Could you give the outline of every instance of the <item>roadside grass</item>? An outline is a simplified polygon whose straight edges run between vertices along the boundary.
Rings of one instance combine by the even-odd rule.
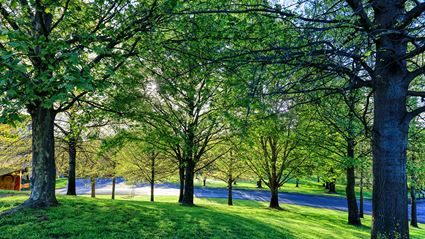
[[[326,189],[321,185],[323,184],[312,180],[304,179],[299,181],[299,187],[296,187],[295,180],[291,180],[280,188],[280,192],[284,192],[306,194],[315,195],[330,196],[334,196],[345,197],[345,185],[341,184],[336,184],[336,194],[332,193],[328,193]],[[266,185],[263,184],[263,188],[258,188],[255,181],[240,180],[242,181],[238,181],[236,185],[233,185],[235,189],[258,190],[269,190]],[[225,182],[216,180],[207,180],[206,184],[206,188],[226,188],[227,184]],[[364,188],[364,192],[363,194],[365,199],[372,199],[372,193],[371,189]],[[195,180],[195,186],[199,187],[203,187],[202,180]],[[356,187],[356,194],[359,198],[359,187]]]
[[[60,206],[47,209],[28,209],[13,215],[0,218],[0,238],[115,238],[224,238],[228,239],[237,238],[293,238],[314,239],[349,238],[347,239],[369,238],[371,218],[367,216],[363,221],[364,226],[357,227],[346,224],[346,212],[283,204],[285,211],[279,211],[267,209],[267,203],[243,200],[235,200],[235,206],[227,206],[225,199],[195,199],[196,206],[192,207],[180,206],[177,202],[177,197],[157,197],[156,203],[148,202],[148,196],[127,197],[119,196],[117,200],[111,200],[104,196],[94,199],[87,197],[59,196]],[[24,201],[27,197],[20,195],[0,198],[0,211],[9,209]],[[425,229],[411,229],[411,239],[422,239],[425,234]]]
[[[64,188],[68,186],[67,185],[68,179],[66,178],[58,178],[57,177],[56,182],[55,188],[58,189]]]

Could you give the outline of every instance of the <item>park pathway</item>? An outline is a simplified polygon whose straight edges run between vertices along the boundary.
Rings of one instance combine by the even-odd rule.
[[[322,196],[294,193],[279,193],[279,202],[283,203],[329,209],[344,211],[347,211],[347,203],[345,198],[336,196]],[[130,195],[134,196],[145,195],[150,195],[150,186],[147,184],[127,185],[122,179],[118,179],[116,186],[116,195]],[[269,201],[270,197],[270,193],[265,190],[255,190],[233,189],[233,199],[264,201]],[[195,196],[199,198],[227,198],[227,188],[213,188],[195,187]],[[155,186],[155,196],[179,196],[179,185],[176,184],[164,183]],[[112,184],[110,179],[98,179],[96,186],[96,194],[103,195],[107,195],[111,194],[112,188]],[[85,179],[78,179],[76,183],[77,187],[77,194],[82,195],[89,195],[91,191],[90,181]],[[417,207],[418,221],[421,223],[425,223],[425,201],[419,201]],[[372,204],[370,200],[364,200],[364,214],[371,214],[372,210]],[[66,188],[57,189],[58,194],[66,194]]]

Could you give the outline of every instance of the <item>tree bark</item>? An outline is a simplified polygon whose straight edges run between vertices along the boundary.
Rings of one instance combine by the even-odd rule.
[[[76,150],[77,152],[76,145],[76,140],[72,139],[69,139],[68,146],[68,155],[69,163],[68,178],[67,195],[71,195],[75,196],[76,194]]]
[[[373,218],[371,239],[386,238],[390,239],[397,238],[409,238],[407,190],[406,158],[408,127],[406,101],[409,82],[405,78],[408,73],[406,60],[401,57],[407,52],[407,39],[401,30],[400,33],[380,34],[375,38],[376,53],[374,75],[374,108],[373,131],[373,198],[372,202]],[[376,28],[384,32],[393,30],[405,14],[405,1],[381,1],[373,1],[374,16]]]
[[[32,161],[31,192],[29,199],[23,204],[32,207],[41,207],[54,206],[58,204],[55,194],[56,171],[55,162],[54,139],[54,121],[56,113],[53,109],[46,109],[40,106],[29,107],[29,113],[31,114],[32,124]]]
[[[276,188],[272,186],[271,188],[270,186],[271,194],[271,198],[269,208],[278,209],[280,209],[279,201],[278,196],[278,188]]]
[[[410,191],[411,199],[411,221],[410,225],[414,227],[418,227],[417,214],[416,196],[416,189],[414,185],[412,183]]]
[[[115,198],[115,194],[116,182],[116,178],[114,175],[112,178],[112,200],[116,199]]]
[[[186,166],[185,174],[184,191],[183,198],[181,203],[185,205],[190,205],[188,206],[194,205],[193,199],[194,189],[194,168],[195,166],[193,161],[192,160],[188,160]]]
[[[205,187],[206,186],[206,182],[207,178],[205,176],[203,179],[203,186]]]
[[[348,224],[355,225],[361,225],[360,217],[357,204],[355,192],[355,171],[354,167],[350,166],[352,167],[347,167],[346,172],[347,181],[346,190],[346,196],[348,208]]]
[[[95,198],[95,191],[96,183],[96,179],[95,177],[91,177],[91,197],[94,198]]]
[[[229,206],[233,205],[233,194],[232,196],[233,182],[231,176],[228,181],[228,204]]]
[[[184,196],[184,192],[185,178],[184,167],[181,165],[179,165],[179,171],[180,187],[179,199],[178,202],[181,203],[182,201]]]
[[[347,181],[346,188],[346,196],[348,208],[348,224],[355,225],[361,225],[361,223],[356,199],[355,190],[355,170],[354,166],[349,165],[346,169],[346,177]],[[350,159],[354,159],[354,144],[355,146],[354,140],[350,139],[347,142],[347,155]]]
[[[296,179],[296,186],[298,189],[299,185],[299,181],[300,180]]]

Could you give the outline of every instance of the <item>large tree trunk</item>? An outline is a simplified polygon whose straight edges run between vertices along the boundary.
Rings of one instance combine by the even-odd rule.
[[[96,183],[96,179],[95,177],[91,177],[91,197],[94,198],[95,198],[95,193]]]
[[[233,205],[233,194],[232,196],[233,182],[231,176],[228,180],[228,204],[229,206]]]
[[[181,203],[185,205],[194,205],[193,199],[194,197],[194,170],[195,166],[193,161],[192,160],[188,160],[187,163],[185,173],[184,192],[182,201]]]
[[[372,239],[386,238],[390,239],[397,238],[409,238],[407,191],[406,156],[408,127],[406,103],[407,92],[409,83],[404,78],[408,74],[406,60],[400,57],[407,52],[407,42],[404,33],[396,31],[391,33],[377,35],[375,39],[376,53],[374,80],[374,109],[373,132],[373,197],[372,204],[373,212]],[[392,31],[403,17],[405,13],[404,1],[381,1],[373,1],[374,15],[376,28],[383,32]]]
[[[39,207],[54,206],[58,204],[55,194],[56,170],[55,166],[54,135],[54,125],[55,113],[53,109],[46,109],[40,106],[36,107],[30,107],[29,110],[32,120],[32,165],[31,188],[30,198],[23,204],[32,207]]]
[[[278,196],[278,188],[272,186],[271,188],[270,186],[271,194],[271,198],[269,207],[275,209],[280,209],[279,201]]]
[[[69,161],[68,180],[67,195],[76,195],[76,150],[77,152],[76,145],[76,140],[72,139],[69,139],[68,146],[68,157]]]
[[[184,192],[185,178],[184,168],[180,163],[179,167],[179,171],[180,187],[179,199],[178,202],[181,203],[182,201],[184,196]]]
[[[115,198],[116,184],[116,178],[114,175],[112,178],[112,197],[111,197],[113,201]]]
[[[414,185],[412,183],[410,192],[411,198],[411,221],[410,225],[414,227],[418,227],[417,214],[416,196],[416,189]]]

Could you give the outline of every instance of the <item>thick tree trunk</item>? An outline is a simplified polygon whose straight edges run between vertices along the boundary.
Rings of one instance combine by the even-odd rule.
[[[386,238],[390,239],[399,238],[409,238],[407,190],[406,158],[408,127],[406,101],[409,82],[405,78],[408,72],[406,60],[401,57],[407,52],[407,41],[402,30],[390,33],[377,35],[375,39],[376,53],[374,80],[374,102],[373,139],[373,197],[372,204],[373,212],[372,239]],[[393,31],[405,14],[405,1],[381,1],[373,1],[374,15],[374,27],[383,32]]]
[[[69,163],[68,178],[67,195],[71,195],[75,196],[76,194],[76,150],[77,152],[76,145],[76,140],[72,139],[70,139],[68,143],[68,155]]]
[[[96,183],[96,179],[95,177],[91,177],[91,197],[94,198],[95,198],[95,193]]]
[[[186,167],[185,174],[184,191],[183,198],[181,203],[185,205],[190,205],[188,206],[194,205],[193,199],[194,191],[194,163],[192,160],[188,160]]]
[[[229,206],[233,205],[233,197],[232,193],[233,185],[232,178],[229,178],[228,183],[228,204]]]
[[[414,185],[412,183],[410,191],[411,199],[411,221],[410,225],[414,227],[418,227],[417,214],[416,196],[416,189]]]
[[[359,185],[360,190],[359,194],[360,198],[359,213],[360,218],[364,218],[364,204],[363,187],[363,167],[361,170],[360,183],[360,187]]]
[[[278,188],[272,187],[270,188],[271,192],[271,198],[269,207],[275,209],[280,209],[279,201],[278,196]]]
[[[112,200],[116,199],[115,198],[115,194],[116,182],[116,178],[114,175],[112,178]]]
[[[56,176],[54,142],[54,126],[55,112],[51,109],[46,109],[40,106],[36,107],[30,107],[29,110],[32,120],[32,165],[31,188],[30,198],[23,204],[32,207],[39,207],[54,206],[58,204],[55,194],[55,186]]]
[[[184,191],[185,179],[184,167],[183,166],[179,166],[179,172],[180,188],[179,198],[178,202],[181,203],[183,199],[184,195]]]
[[[346,196],[348,208],[348,224],[355,225],[361,225],[361,223],[358,208],[355,192],[355,171],[354,167],[351,166],[346,169],[346,176],[347,180],[346,191]]]

